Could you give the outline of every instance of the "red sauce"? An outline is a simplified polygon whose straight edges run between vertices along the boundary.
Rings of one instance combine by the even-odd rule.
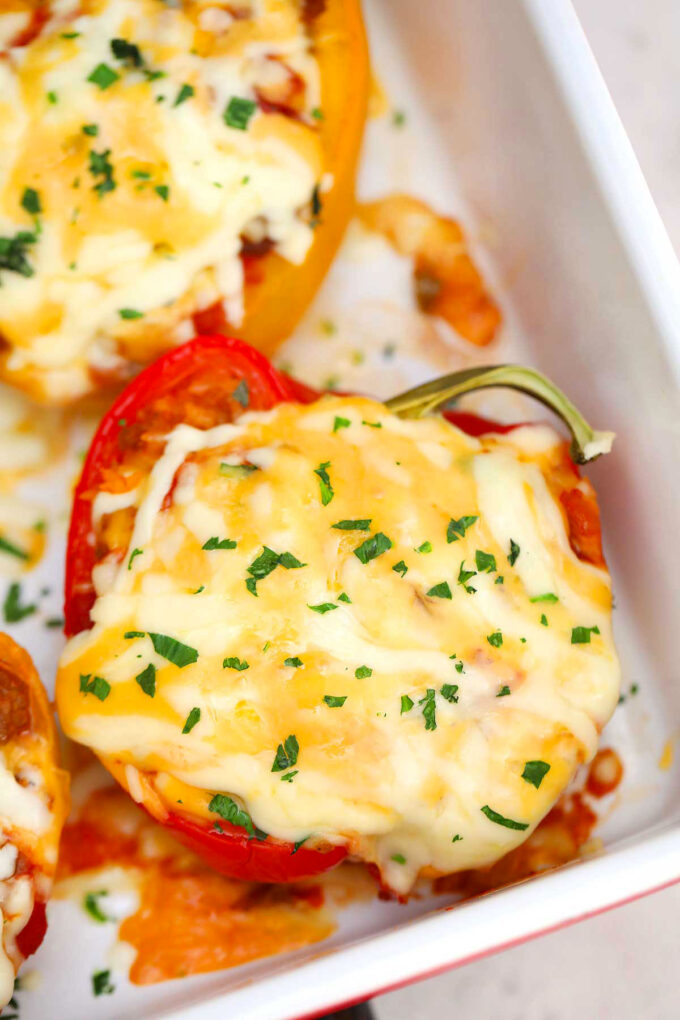
[[[602,748],[596,755],[591,765],[586,783],[586,791],[592,795],[599,798],[611,794],[619,785],[623,776],[623,765],[616,751],[610,748]]]

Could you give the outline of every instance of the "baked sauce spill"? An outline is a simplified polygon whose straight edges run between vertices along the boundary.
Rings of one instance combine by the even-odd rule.
[[[291,885],[264,885],[233,880],[212,871],[137,807],[124,792],[116,787],[93,789],[63,830],[56,895],[63,897],[102,887],[97,873],[115,866],[125,869],[137,887],[139,896],[138,908],[120,924],[119,938],[133,947],[136,954],[129,976],[132,984],[147,985],[174,978],[222,970],[321,942],[337,928],[336,912],[351,903],[384,895],[365,867],[347,864],[320,878]],[[624,774],[619,758],[612,749],[603,749],[593,760],[583,790],[563,796],[526,843],[489,868],[473,870],[435,880],[432,887],[436,893],[453,894],[461,901],[573,861],[590,839],[598,819],[591,800],[613,792]],[[72,882],[77,875],[87,884]]]

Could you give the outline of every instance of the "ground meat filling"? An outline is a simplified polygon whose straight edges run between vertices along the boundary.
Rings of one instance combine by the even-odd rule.
[[[31,728],[30,695],[27,685],[0,662],[0,746],[7,744],[10,740]]]

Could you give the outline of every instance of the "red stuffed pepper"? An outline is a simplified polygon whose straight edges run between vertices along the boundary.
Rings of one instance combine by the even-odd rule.
[[[68,545],[65,612],[68,643],[60,664],[56,695],[67,735],[91,747],[132,797],[219,870],[240,878],[281,882],[321,873],[348,856],[376,865],[386,886],[405,894],[419,875],[439,875],[493,861],[525,839],[597,746],[597,737],[618,698],[618,667],[610,632],[611,597],[594,494],[569,458],[566,443],[548,426],[501,427],[463,412],[409,419],[368,398],[319,394],[279,373],[258,353],[238,340],[208,335],[169,353],[140,375],[113,405],[94,438],[76,491]],[[581,677],[574,690],[563,690],[566,675]]]

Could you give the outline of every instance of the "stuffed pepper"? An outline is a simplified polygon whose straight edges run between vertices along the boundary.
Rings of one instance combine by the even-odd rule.
[[[45,692],[29,656],[5,634],[0,634],[0,1009],[10,1000],[16,973],[22,962],[38,948],[46,931],[46,902],[49,896],[56,867],[59,839],[67,807],[67,776],[59,767],[55,726]]]
[[[269,352],[288,334],[310,301],[331,260],[352,210],[353,184],[367,101],[367,52],[358,0],[240,0],[232,3],[213,0],[86,0],[80,3],[20,0],[0,16],[0,376],[45,402],[64,403],[99,387],[120,382],[162,351],[194,336],[196,322],[225,325]]]
[[[347,856],[374,865],[387,888],[405,895],[417,879],[490,864],[524,841],[597,747],[598,736],[618,701],[619,669],[611,631],[611,587],[601,548],[598,510],[592,486],[578,474],[565,441],[549,425],[498,426],[462,412],[424,414],[439,401],[434,383],[385,405],[365,397],[317,394],[274,371],[264,358],[238,341],[205,336],[165,356],[132,383],[106,416],[91,447],[75,497],[67,560],[66,622],[69,637],[57,674],[58,709],[67,735],[91,748],[136,801],[228,875],[280,882],[320,872]],[[504,376],[550,402],[551,385],[533,372],[509,367]],[[465,371],[463,389],[502,382],[502,369]],[[589,434],[586,457],[606,447],[607,436]]]

